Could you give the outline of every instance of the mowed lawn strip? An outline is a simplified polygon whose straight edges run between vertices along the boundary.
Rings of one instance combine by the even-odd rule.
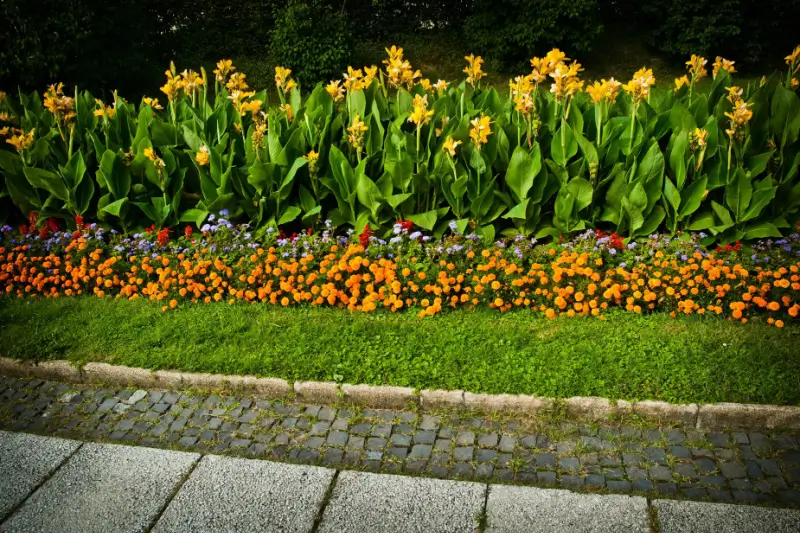
[[[158,304],[86,297],[35,301],[0,298],[0,355],[23,360],[65,359],[76,362],[98,361],[144,368],[280,377],[289,380],[316,380],[465,390],[475,392],[523,394],[552,397],[599,396],[614,399],[651,399],[672,402],[734,402],[800,405],[800,327],[791,326],[780,329],[764,324],[735,324],[713,317],[685,317],[675,319],[659,314],[641,316],[622,312],[609,314],[605,319],[543,319],[526,312],[456,311],[421,320],[411,313],[356,314],[334,309],[285,309],[256,305],[196,304],[164,313]]]

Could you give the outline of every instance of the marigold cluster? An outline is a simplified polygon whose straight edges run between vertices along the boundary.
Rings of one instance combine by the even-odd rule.
[[[459,258],[435,260],[405,256],[394,259],[368,257],[366,248],[373,232],[366,225],[357,243],[333,244],[319,254],[306,253],[297,258],[284,258],[276,247],[258,247],[241,256],[223,257],[206,248],[196,248],[186,253],[169,252],[128,256],[100,246],[81,230],[63,250],[49,252],[27,244],[0,247],[0,287],[5,294],[18,297],[56,297],[85,295],[131,299],[144,298],[173,307],[194,302],[218,301],[340,307],[352,311],[370,312],[381,308],[394,312],[410,307],[421,316],[431,316],[446,309],[486,307],[505,312],[514,309],[529,309],[548,317],[601,316],[611,308],[637,313],[661,311],[675,315],[719,315],[742,323],[760,315],[778,327],[800,315],[800,263],[772,268],[755,267],[749,270],[726,259],[724,253],[705,255],[698,252],[683,262],[658,251],[649,260],[625,267],[608,265],[601,255],[549,247],[546,261],[511,260],[498,249],[479,249]],[[157,231],[157,241],[162,246],[169,241],[169,230]],[[188,230],[182,238],[192,239]]]

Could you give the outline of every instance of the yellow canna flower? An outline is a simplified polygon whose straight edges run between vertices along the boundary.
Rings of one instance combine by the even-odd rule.
[[[450,154],[450,156],[456,156],[456,150],[457,146],[461,144],[461,141],[456,141],[450,136],[448,136],[445,141],[443,147],[443,151],[444,151]]]
[[[276,87],[281,90],[286,94],[292,91],[297,85],[295,81],[289,77],[292,71],[290,69],[279,66],[275,66],[275,77]]]
[[[482,145],[488,142],[488,136],[492,134],[490,126],[491,124],[491,117],[482,113],[480,117],[476,118],[471,121],[472,127],[470,130],[470,136],[477,149],[480,150]]]
[[[363,80],[362,82],[363,74],[361,69],[355,69],[351,66],[348,66],[347,71],[343,76],[344,80],[343,86],[348,93],[351,93],[363,89]]]
[[[734,65],[735,61],[731,61],[723,58],[717,55],[713,64],[713,78],[716,78],[720,70],[724,70],[731,74],[736,72]]]
[[[652,69],[643,68],[636,72],[631,80],[626,84],[622,85],[623,89],[630,94],[635,104],[638,104],[649,96],[650,87],[655,84],[655,77],[653,76]]]
[[[568,66],[562,62],[557,64],[549,75],[555,80],[551,85],[551,93],[553,93],[557,101],[561,101],[572,96],[583,88],[583,82],[579,80],[578,75],[583,69],[579,63],[574,62]]]
[[[743,89],[737,86],[733,86],[726,88],[728,95],[727,99],[733,104],[740,100],[743,93]]]
[[[690,83],[689,79],[687,75],[683,75],[683,76],[679,78],[675,78],[674,83],[675,87],[674,89],[676,93],[681,87],[685,85],[689,85]]]
[[[449,120],[449,116],[443,116],[442,121],[441,128],[436,128],[435,131],[436,137],[440,137],[442,135],[444,127],[448,124]]]
[[[150,105],[153,109],[158,110],[162,110],[163,108],[159,103],[157,98],[143,97],[143,101],[146,105]]]
[[[441,93],[447,90],[448,86],[448,82],[444,81],[446,80],[439,79],[433,86],[433,87],[437,92]]]
[[[726,133],[732,138],[742,139],[744,135],[742,130],[752,117],[753,113],[749,108],[749,104],[740,99],[734,103],[733,111],[724,113],[730,120],[730,128],[726,129]]]
[[[56,85],[50,85],[44,95],[44,105],[55,117],[57,121],[65,123],[75,117],[73,98],[65,96],[63,92],[63,82]]]
[[[256,99],[241,103],[238,109],[242,117],[248,112],[255,115],[261,110],[263,103],[261,100]]]
[[[790,85],[792,89],[797,89],[800,84],[800,81],[796,78],[792,78]]]
[[[185,92],[190,95],[196,91],[200,87],[205,84],[205,81],[200,74],[192,70],[184,70],[181,75],[182,79],[181,85]]]
[[[171,70],[168,70],[164,72],[167,77],[167,82],[159,89],[167,96],[168,100],[173,101],[178,97],[178,94],[183,85],[180,74],[175,75]]]
[[[706,147],[709,131],[701,128],[695,128],[695,130],[689,133],[690,146],[690,150],[693,152]]]
[[[293,119],[293,111],[291,105],[288,103],[286,103],[280,106],[280,110],[284,112],[287,117],[287,119],[290,123]]]
[[[229,59],[222,59],[216,63],[217,68],[213,71],[218,81],[223,83],[227,80],[227,76],[237,68],[231,63],[233,62]]]
[[[209,152],[208,148],[205,144],[201,146],[199,151],[195,155],[195,159],[197,163],[201,166],[205,166],[209,165],[210,158],[209,157]]]
[[[348,128],[348,136],[350,144],[358,150],[360,150],[363,146],[364,138],[364,134],[369,128],[360,120],[360,116],[356,115],[350,126]]]
[[[329,83],[326,87],[327,92],[335,102],[340,101],[344,99],[344,88],[340,86],[340,80],[334,80]]]
[[[305,157],[306,160],[310,163],[318,161],[319,157],[319,154],[312,149]]]
[[[115,114],[116,110],[115,107],[110,106],[106,106],[101,100],[95,99],[96,104],[100,107],[96,109],[92,112],[94,116],[112,118]]]
[[[415,124],[419,127],[429,122],[434,113],[434,110],[428,110],[427,96],[415,95],[412,103],[413,107],[412,113],[409,117],[409,121]]]
[[[431,89],[432,85],[429,79],[425,78],[420,80],[420,84],[422,87],[424,91],[428,91]]]
[[[243,72],[234,72],[226,84],[226,88],[230,91],[246,91],[249,87],[245,80],[246,76]]]
[[[156,170],[160,172],[165,166],[164,162],[157,154],[153,148],[146,147],[143,152],[146,158],[153,162],[154,166],[155,166]]]
[[[475,56],[473,53],[468,56],[464,56],[468,63],[468,65],[462,71],[467,74],[467,82],[474,86],[487,74],[482,69],[483,60],[481,56]]]
[[[793,68],[796,63],[800,66],[800,62],[797,61],[800,59],[800,45],[798,45],[792,52],[791,54],[785,57],[786,64]]]
[[[374,65],[370,67],[364,67],[364,72],[365,72],[363,80],[363,87],[368,88],[376,77],[378,72],[378,66]]]
[[[6,142],[10,144],[16,148],[20,152],[25,149],[29,148],[33,144],[34,138],[35,128],[26,133],[21,132],[6,139]]]
[[[690,60],[686,62],[687,68],[691,76],[691,81],[693,83],[701,79],[707,75],[707,71],[704,66],[707,64],[707,60],[703,57],[693,54],[690,59]]]

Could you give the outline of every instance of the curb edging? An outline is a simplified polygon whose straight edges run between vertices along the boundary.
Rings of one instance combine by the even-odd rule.
[[[561,407],[568,418],[595,421],[602,421],[618,415],[634,415],[651,422],[683,425],[687,427],[701,429],[746,429],[750,428],[800,430],[800,407],[771,405],[728,403],[704,404],[677,404],[648,400],[634,402],[596,397],[576,397],[558,399],[525,395],[493,394],[479,394],[457,390],[417,390],[406,387],[307,381],[289,382],[285,379],[172,371],[160,371],[90,362],[78,368],[68,361],[60,360],[31,363],[0,357],[0,375],[56,380],[74,383],[97,383],[146,388],[190,388],[244,392],[271,398],[298,398],[307,403],[332,404],[342,400],[348,403],[376,409],[398,409],[417,408],[426,411],[448,408],[532,417],[542,416]]]

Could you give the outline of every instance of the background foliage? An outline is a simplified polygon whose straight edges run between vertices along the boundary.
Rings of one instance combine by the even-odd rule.
[[[265,0],[173,0],[169,2],[116,0],[5,0],[0,3],[0,39],[7,45],[0,49],[0,75],[5,89],[20,85],[26,90],[39,89],[56,80],[96,91],[117,89],[136,98],[159,81],[164,65],[172,58],[180,65],[208,64],[222,57],[232,57],[239,64],[283,64],[294,69],[296,77],[307,83],[325,80],[349,63],[355,45],[366,41],[379,46],[410,42],[420,37],[444,36],[464,47],[456,51],[446,50],[446,57],[460,63],[460,56],[472,52],[484,54],[492,68],[516,70],[525,60],[557,45],[571,55],[591,48],[605,50],[604,43],[618,33],[634,34],[677,66],[689,52],[735,59],[740,70],[748,67],[759,75],[769,70],[763,62],[775,60],[796,44],[796,22],[800,17],[800,0],[495,0],[314,0],[310,2]],[[265,86],[272,68],[249,69],[254,85]]]

